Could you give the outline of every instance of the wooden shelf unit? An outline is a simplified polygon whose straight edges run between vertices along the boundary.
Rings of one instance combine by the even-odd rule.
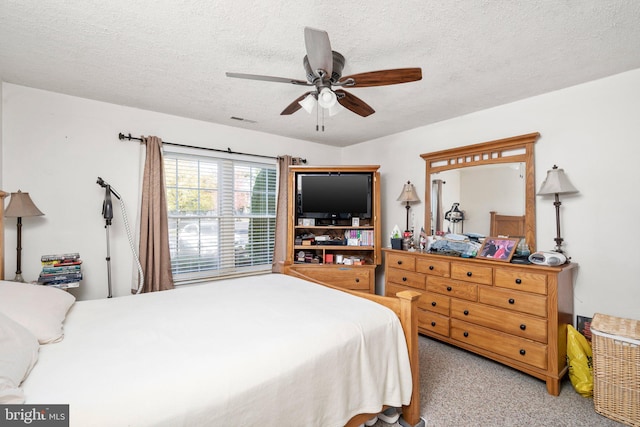
[[[380,224],[380,178],[378,165],[360,166],[291,166],[287,183],[290,196],[288,202],[287,264],[298,273],[342,288],[375,293],[375,268],[382,263]],[[370,173],[372,177],[372,214],[370,219],[362,219],[357,226],[352,225],[351,219],[336,219],[333,224],[302,225],[296,208],[298,175],[302,174],[317,173],[355,173]],[[334,241],[346,242],[345,232],[369,233],[368,245],[328,244],[296,244],[296,237],[309,234],[318,235],[329,235]],[[301,251],[316,258],[317,262],[299,262],[298,255]],[[336,259],[339,254],[345,259],[357,259],[356,264],[337,264]],[[327,264],[328,254],[333,260]]]

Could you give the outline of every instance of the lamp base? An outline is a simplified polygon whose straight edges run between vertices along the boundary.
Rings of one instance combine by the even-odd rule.
[[[25,283],[25,281],[21,273],[16,273],[16,275],[14,279],[13,280],[14,282],[18,282]]]

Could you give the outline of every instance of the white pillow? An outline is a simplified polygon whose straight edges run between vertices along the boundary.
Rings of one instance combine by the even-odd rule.
[[[69,309],[75,301],[75,297],[66,291],[56,288],[41,285],[4,281],[0,281],[0,311],[13,320],[26,328],[37,338],[40,344],[53,343],[63,339],[63,323]]]
[[[25,400],[23,392],[20,386],[31,370],[37,360],[39,347],[38,340],[25,328],[0,312],[0,404],[22,404]]]

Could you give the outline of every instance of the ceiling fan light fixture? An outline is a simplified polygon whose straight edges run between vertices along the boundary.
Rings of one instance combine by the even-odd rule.
[[[318,103],[320,107],[324,108],[329,109],[334,106],[337,102],[337,97],[335,93],[330,89],[325,87],[320,92],[318,96]]]
[[[340,103],[336,102],[333,106],[328,109],[329,111],[329,115],[330,117],[334,116],[339,113],[344,109]]]
[[[300,106],[308,113],[310,114],[313,112],[316,102],[315,97],[311,94],[309,94],[309,95],[299,102]]]

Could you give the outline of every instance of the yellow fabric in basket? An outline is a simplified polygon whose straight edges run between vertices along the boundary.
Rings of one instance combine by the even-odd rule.
[[[584,336],[580,333],[572,326],[568,324],[567,350],[567,354],[569,369],[569,374],[572,385],[577,392],[584,397],[593,397],[592,347]]]

